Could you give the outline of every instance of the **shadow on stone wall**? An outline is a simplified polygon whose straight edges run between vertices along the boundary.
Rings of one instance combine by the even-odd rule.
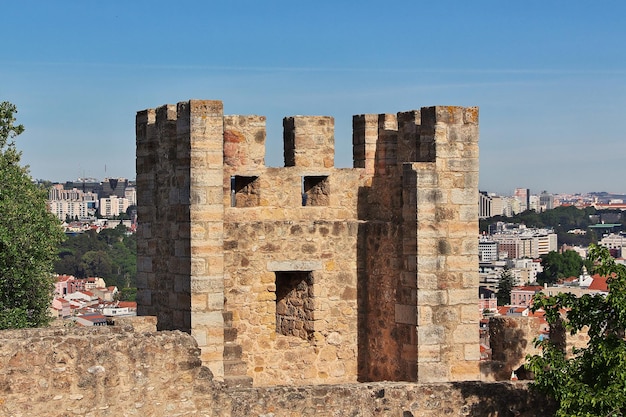
[[[512,383],[496,383],[484,384],[462,383],[451,383],[455,388],[459,390],[466,404],[461,415],[474,416],[497,416],[501,417],[510,416],[522,417],[529,416],[553,416],[556,411],[556,403],[547,399],[539,393],[533,390],[524,382],[516,382]],[[476,402],[471,400],[480,397],[480,401]]]
[[[534,346],[534,339],[541,334],[544,324],[541,320],[536,318],[520,317],[491,317],[489,323],[490,343],[492,351],[492,360],[480,361],[481,373],[487,381],[503,381],[510,380],[514,371],[518,380],[532,379],[532,375],[524,367],[527,355],[539,354],[540,350]]]

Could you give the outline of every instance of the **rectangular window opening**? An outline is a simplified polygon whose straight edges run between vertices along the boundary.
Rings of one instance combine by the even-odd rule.
[[[259,205],[260,197],[260,190],[258,178],[257,176],[231,176],[231,207],[255,207]]]
[[[329,206],[330,190],[329,182],[327,176],[304,176],[302,179],[302,206]]]
[[[276,272],[276,333],[288,336],[293,336],[298,337],[304,340],[312,341],[314,336],[314,301],[312,273],[309,271],[285,271],[281,272]]]

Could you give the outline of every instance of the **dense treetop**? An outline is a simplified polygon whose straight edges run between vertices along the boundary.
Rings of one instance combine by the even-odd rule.
[[[116,286],[122,291],[127,288],[136,287],[136,235],[128,235],[124,226],[120,224],[115,229],[105,229],[98,233],[92,230],[77,235],[67,239],[59,250],[59,257],[55,264],[54,270],[59,274],[73,275],[77,278],[98,277],[103,278],[107,284]]]

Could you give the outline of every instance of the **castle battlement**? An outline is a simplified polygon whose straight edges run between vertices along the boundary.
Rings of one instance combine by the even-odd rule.
[[[158,316],[158,329],[179,329],[193,334],[201,349],[201,358],[217,377],[233,385],[315,384],[389,380],[430,382],[479,379],[478,296],[478,109],[474,107],[438,106],[394,114],[353,116],[353,168],[334,167],[334,118],[326,116],[294,116],[283,119],[285,167],[265,167],[265,116],[224,115],[222,101],[194,100],[137,112],[138,278],[138,314]]]

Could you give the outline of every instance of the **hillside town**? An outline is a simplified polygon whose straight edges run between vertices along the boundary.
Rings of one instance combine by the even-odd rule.
[[[136,189],[134,183],[125,178],[106,178],[102,181],[92,178],[80,178],[76,180],[63,183],[52,184],[49,189],[48,203],[49,211],[54,214],[63,222],[67,232],[80,232],[86,228],[93,227],[99,228],[106,227],[111,220],[116,219],[122,220],[129,230],[134,231],[136,227]]]
[[[98,233],[104,230],[122,226],[129,235],[136,231],[137,218],[136,213],[136,190],[132,182],[124,178],[106,178],[102,181],[92,178],[78,178],[77,180],[50,185],[48,195],[48,208],[62,223],[63,230],[69,238],[91,231]],[[116,285],[107,285],[103,277],[78,278],[72,275],[56,274],[55,281],[54,296],[51,307],[51,314],[56,319],[82,326],[102,326],[115,317],[136,316],[137,305],[135,301],[120,300],[121,292]],[[134,282],[134,276],[128,279]]]
[[[606,278],[589,274],[584,268],[578,276],[572,276],[550,286],[537,284],[537,277],[543,270],[541,258],[551,252],[574,250],[582,259],[586,257],[586,247],[559,244],[557,236],[553,229],[528,227],[523,224],[497,221],[489,224],[489,229],[478,237],[480,289],[478,296],[478,307],[485,317],[496,316],[536,316],[541,320],[541,312],[534,313],[530,311],[532,297],[540,291],[550,296],[560,292],[569,292],[578,295],[607,292]],[[136,230],[136,190],[133,182],[123,178],[106,178],[102,181],[92,178],[80,178],[76,180],[52,185],[49,190],[48,208],[62,221],[65,234],[74,235],[91,230],[96,232],[122,224],[130,234]],[[51,309],[55,318],[70,319],[81,325],[106,325],[106,318],[136,314],[136,301],[119,301],[119,289],[115,286],[106,286],[103,278],[79,278],[62,274],[56,276],[55,297]],[[542,212],[563,206],[573,206],[579,208],[592,207],[598,210],[621,210],[626,208],[623,197],[605,193],[578,194],[574,195],[541,193],[536,196],[526,189],[518,188],[508,197],[485,192],[480,192],[479,209],[481,219],[488,221],[494,216],[509,217],[528,210]],[[605,220],[618,221],[614,214],[606,213],[593,227],[601,231],[597,244],[607,247],[619,262],[623,264],[622,250],[626,243],[626,238],[621,232],[621,223],[605,223]],[[514,286],[510,291],[510,302],[498,306],[497,297],[498,285],[504,271],[512,274]],[[572,234],[585,234],[586,230],[570,230]],[[480,334],[487,335],[484,319]],[[488,341],[484,341],[483,352],[488,352]]]
[[[117,317],[123,317],[136,316],[137,303],[133,301],[122,301],[118,300],[119,291],[116,286],[107,286],[103,279],[94,277],[83,279],[78,279],[73,276],[57,275],[55,279],[54,297],[50,308],[52,317],[59,320],[67,320],[81,326],[100,326],[107,325],[107,320]]]
[[[531,195],[529,189],[516,189],[512,196],[501,196],[481,191],[479,205],[481,220],[488,225],[478,238],[480,288],[479,293],[479,308],[483,316],[480,327],[481,359],[486,360],[491,359],[491,348],[489,327],[490,317],[524,317],[536,321],[534,338],[538,340],[549,339],[550,331],[543,309],[533,310],[533,299],[538,294],[553,296],[563,293],[572,294],[576,297],[599,294],[606,296],[608,292],[607,277],[590,273],[584,265],[575,275],[563,276],[554,282],[538,282],[544,276],[544,267],[549,254],[573,252],[583,261],[587,256],[588,246],[560,242],[554,228],[561,224],[546,228],[528,227],[523,223],[506,221],[511,217],[528,210],[540,213],[560,207],[575,207],[581,211],[587,208],[594,208],[594,214],[588,215],[588,226],[566,230],[566,236],[587,237],[591,233],[595,244],[607,248],[616,263],[625,264],[626,237],[622,230],[622,210],[626,209],[623,196],[606,193],[595,193],[584,195],[552,195],[544,192],[539,195]],[[518,375],[513,371],[510,379],[518,379]]]

